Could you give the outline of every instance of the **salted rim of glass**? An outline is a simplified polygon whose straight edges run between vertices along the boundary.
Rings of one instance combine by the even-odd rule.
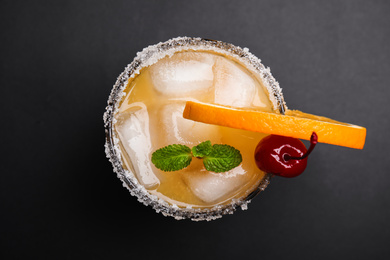
[[[113,170],[126,188],[130,191],[131,195],[137,197],[139,202],[151,207],[165,216],[170,216],[176,219],[209,220],[217,219],[227,214],[233,214],[239,206],[242,210],[246,210],[253,197],[266,188],[270,182],[272,175],[267,173],[256,188],[247,196],[237,199],[232,199],[230,203],[221,205],[217,205],[209,208],[194,208],[190,207],[182,208],[167,202],[150,193],[140,184],[135,176],[131,171],[124,168],[121,157],[121,151],[119,145],[119,139],[113,130],[113,126],[116,122],[115,115],[119,110],[119,105],[126,94],[124,91],[128,83],[129,79],[134,78],[139,74],[141,69],[150,66],[166,56],[171,56],[177,52],[189,50],[200,51],[211,51],[229,56],[238,61],[261,80],[269,93],[269,97],[273,105],[274,110],[283,114],[287,108],[279,85],[272,75],[269,68],[264,66],[259,58],[250,53],[248,48],[241,48],[232,44],[220,41],[191,37],[177,37],[164,42],[149,46],[143,49],[125,69],[119,76],[110,94],[104,117],[104,123],[106,135],[105,151],[107,157],[113,166]]]

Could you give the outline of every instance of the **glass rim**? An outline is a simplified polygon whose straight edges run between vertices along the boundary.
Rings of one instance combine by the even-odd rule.
[[[176,219],[189,219],[197,221],[202,220],[211,220],[219,218],[227,214],[233,214],[239,206],[243,211],[255,196],[266,188],[270,182],[272,174],[267,173],[256,188],[246,196],[238,199],[232,199],[230,203],[226,204],[218,205],[207,208],[183,208],[165,201],[150,193],[140,184],[135,176],[130,170],[124,169],[119,146],[119,140],[116,136],[113,130],[113,125],[116,121],[114,116],[118,112],[118,108],[124,95],[124,91],[127,85],[129,79],[136,77],[142,68],[152,65],[162,58],[180,51],[190,50],[211,51],[227,55],[242,63],[246,68],[259,77],[263,84],[267,89],[275,110],[279,110],[283,115],[287,108],[279,85],[272,75],[269,68],[267,68],[262,64],[260,59],[255,56],[246,48],[242,48],[229,43],[215,40],[191,37],[178,37],[145,48],[141,51],[119,76],[111,91],[104,116],[104,124],[106,136],[105,148],[106,156],[112,164],[114,171],[125,187],[130,191],[131,195],[137,197],[139,202],[147,206],[151,206],[156,212],[161,213],[165,216],[170,216]]]

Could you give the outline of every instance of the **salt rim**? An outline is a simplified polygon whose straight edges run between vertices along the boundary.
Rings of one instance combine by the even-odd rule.
[[[196,221],[206,220],[208,221],[220,218],[226,214],[233,214],[235,210],[240,206],[242,210],[246,210],[252,198],[265,189],[270,182],[271,174],[266,174],[256,189],[245,198],[233,199],[231,203],[224,205],[218,205],[211,208],[194,209],[189,207],[185,208],[180,208],[176,205],[168,203],[149,193],[138,181],[133,173],[123,168],[121,157],[121,152],[119,146],[119,140],[112,128],[116,121],[114,115],[119,111],[119,103],[125,95],[124,91],[127,85],[128,80],[139,74],[141,69],[155,63],[159,60],[167,56],[171,57],[174,53],[189,50],[194,50],[211,51],[232,57],[241,63],[255,75],[259,76],[267,90],[275,111],[279,110],[283,114],[287,108],[283,98],[282,91],[278,83],[271,74],[269,67],[265,67],[257,57],[250,53],[248,48],[240,48],[229,43],[225,43],[220,41],[189,37],[177,37],[164,42],[149,46],[143,49],[125,69],[119,76],[111,91],[108,101],[108,105],[103,117],[106,135],[105,151],[107,157],[113,166],[113,170],[126,188],[130,191],[131,195],[137,197],[139,202],[147,206],[152,206],[155,211],[161,213],[165,216],[170,216],[176,219],[190,219]]]

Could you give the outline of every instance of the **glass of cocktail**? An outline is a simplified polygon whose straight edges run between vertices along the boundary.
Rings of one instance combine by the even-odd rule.
[[[249,50],[219,41],[198,38],[180,37],[148,47],[139,53],[132,63],[128,65],[118,78],[111,92],[104,117],[106,133],[106,153],[112,164],[115,172],[126,188],[144,204],[151,206],[158,212],[179,219],[189,218],[193,220],[210,220],[218,218],[225,214],[231,214],[238,208],[246,209],[250,200],[268,185],[271,175],[257,169],[254,159],[254,151],[257,144],[266,134],[195,122],[183,118],[183,112],[186,101],[195,101],[279,113],[283,114],[286,109],[280,87],[267,68]],[[166,172],[156,168],[151,161],[152,153],[162,147],[174,144],[180,144],[192,147],[209,139],[214,144],[225,144],[237,148],[242,153],[242,163],[237,167],[226,172],[218,173],[205,170],[201,161],[196,159],[187,168],[173,172]]]

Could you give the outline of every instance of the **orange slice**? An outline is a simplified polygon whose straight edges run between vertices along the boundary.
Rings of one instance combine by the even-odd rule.
[[[292,137],[302,139],[309,140],[313,130],[317,134],[319,142],[359,149],[363,149],[366,135],[366,130],[364,127],[336,121],[325,117],[313,115],[294,110],[287,110],[285,115],[269,112],[265,112],[257,110],[243,109],[219,105],[188,101],[183,114],[183,118],[205,123],[258,132]]]

